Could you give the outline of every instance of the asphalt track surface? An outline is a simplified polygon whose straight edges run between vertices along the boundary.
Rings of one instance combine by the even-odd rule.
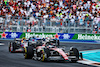
[[[45,62],[35,61],[31,59],[24,59],[24,57],[22,53],[9,53],[8,48],[9,41],[0,41],[0,42],[4,42],[2,43],[6,44],[1,46],[0,44],[0,67],[93,67],[88,65],[77,63],[63,62],[53,62],[55,61]],[[80,50],[85,50],[96,49],[100,49],[100,45],[96,45],[92,44],[93,45],[89,44],[74,44],[68,43],[70,44],[66,43],[62,43],[64,44],[60,43],[64,46],[66,45],[66,46],[69,50],[69,47],[74,46],[72,47],[76,47]]]

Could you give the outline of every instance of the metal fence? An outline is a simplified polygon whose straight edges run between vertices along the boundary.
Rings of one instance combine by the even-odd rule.
[[[89,33],[94,33],[93,30],[94,32],[94,28],[96,32],[99,33],[100,22],[97,23],[99,24],[95,24],[95,22],[91,19],[86,20],[85,18],[84,22],[82,19],[78,20],[79,19],[74,19],[74,21],[73,21],[69,19],[64,19],[63,21],[56,18],[57,19],[53,19],[47,18],[46,19],[40,18],[35,18],[35,22],[34,20],[31,21],[29,17],[25,18],[26,17],[17,18],[19,17],[11,17],[8,21],[7,18],[3,17],[3,20],[1,16],[0,21],[0,31],[5,31],[9,32],[7,31],[20,32],[27,32],[28,29],[31,29],[31,32],[43,32],[58,33],[86,33],[84,34]]]

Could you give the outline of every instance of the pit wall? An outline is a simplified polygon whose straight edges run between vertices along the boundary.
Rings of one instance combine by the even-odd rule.
[[[74,34],[70,33],[33,33],[25,32],[27,33],[19,32],[0,32],[0,40],[13,40],[15,38],[21,38],[26,37],[24,38],[29,38],[33,36],[37,37],[38,36],[41,38],[51,37],[52,38],[56,38],[60,40],[62,42],[70,42],[71,44],[71,42],[75,43],[73,42],[78,43],[100,43],[100,34],[76,34],[72,33]]]

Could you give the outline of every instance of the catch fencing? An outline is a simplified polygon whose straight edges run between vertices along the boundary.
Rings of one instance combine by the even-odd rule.
[[[100,33],[100,27],[99,29],[100,25],[100,23],[99,21],[97,25],[95,21],[92,20],[94,19],[84,19],[86,20],[79,19],[81,20],[77,19],[72,19],[74,20],[70,19],[60,19],[60,20],[57,18],[53,19],[49,18],[36,18],[33,20],[32,20],[33,18],[30,19],[29,17],[17,18],[19,17],[13,17],[10,19],[9,20],[4,17],[5,18],[1,19],[0,24],[0,28],[1,26],[0,31],[3,32],[1,31],[6,32],[10,32],[8,31],[12,32],[10,31],[17,32],[27,32],[28,29],[31,29],[31,32],[35,32],[39,33],[37,32],[46,33],[81,33],[88,34],[92,33],[94,34],[96,32],[96,33]],[[95,30],[95,31],[94,33],[94,28]]]

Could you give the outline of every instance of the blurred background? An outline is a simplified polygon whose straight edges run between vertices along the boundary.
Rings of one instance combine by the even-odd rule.
[[[91,33],[96,34],[100,33],[100,0],[0,0],[0,31],[3,32],[42,32],[49,33],[47,32],[56,33]]]

